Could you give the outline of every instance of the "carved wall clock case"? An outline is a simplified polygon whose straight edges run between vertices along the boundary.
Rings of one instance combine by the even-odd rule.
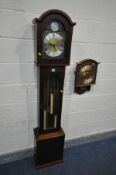
[[[97,69],[99,63],[94,60],[90,59],[85,59],[87,60],[84,60],[78,63],[77,64],[75,75],[75,83],[74,90],[76,93],[81,94],[85,93],[86,91],[90,91],[91,87],[91,85],[95,84],[96,81]]]
[[[56,163],[63,161],[63,153],[65,133],[61,127],[61,117],[62,105],[63,91],[65,71],[65,66],[70,64],[70,55],[73,27],[75,24],[71,19],[65,12],[58,10],[53,9],[43,13],[40,17],[33,20],[35,32],[35,37],[36,59],[35,61],[37,65],[38,73],[38,79],[39,88],[38,97],[39,105],[38,103],[39,108],[38,113],[38,126],[34,129],[35,143],[35,154],[34,152],[35,159],[35,163],[36,167],[42,167],[50,165]]]

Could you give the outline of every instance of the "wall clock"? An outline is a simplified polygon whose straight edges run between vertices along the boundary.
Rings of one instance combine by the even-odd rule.
[[[97,68],[98,64],[99,63],[94,60],[88,59],[87,59],[85,60],[84,60],[77,64],[75,75],[75,84],[74,91],[79,94],[81,94],[85,93],[85,92],[90,90],[92,84],[95,84],[96,80]]]
[[[38,122],[38,126],[34,129],[35,143],[35,163],[36,167],[42,167],[50,165],[54,163],[61,162],[63,158],[63,151],[65,134],[61,126],[61,118],[62,104],[63,90],[65,71],[65,66],[70,64],[70,55],[73,27],[75,24],[68,15],[64,12],[59,10],[54,9],[46,12],[42,14],[39,18],[35,18],[33,21],[35,29],[35,43],[36,61],[38,73],[38,77],[40,77],[40,80],[38,80],[39,87],[38,89],[39,95],[38,99],[39,103]]]

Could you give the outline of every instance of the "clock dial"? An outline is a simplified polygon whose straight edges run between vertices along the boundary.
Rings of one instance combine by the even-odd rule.
[[[79,84],[84,85],[88,85],[93,83],[95,74],[95,67],[94,63],[92,64],[86,64],[81,67],[79,73]]]
[[[91,77],[89,78],[84,80],[83,83],[85,84],[89,84],[93,81],[93,77]]]
[[[49,33],[45,35],[43,42],[43,48],[46,55],[50,57],[57,57],[61,55],[63,53],[64,49],[64,40],[63,36],[58,33],[54,32],[56,33]]]

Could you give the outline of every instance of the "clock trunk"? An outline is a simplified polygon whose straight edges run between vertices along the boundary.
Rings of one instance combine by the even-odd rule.
[[[61,119],[62,104],[63,90],[64,79],[65,71],[65,67],[53,67],[49,66],[51,67],[40,67],[40,119],[39,123],[40,127],[40,132],[49,132],[60,129]]]

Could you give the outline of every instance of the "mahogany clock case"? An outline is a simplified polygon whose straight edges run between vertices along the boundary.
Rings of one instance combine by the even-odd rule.
[[[35,42],[36,50],[36,61],[37,65],[44,66],[52,65],[55,66],[62,66],[69,65],[70,61],[70,55],[71,43],[72,39],[73,27],[76,23],[72,22],[71,18],[64,12],[63,11],[54,9],[55,10],[50,10],[46,12],[39,18],[35,18],[33,22],[35,25],[35,38],[36,44]],[[66,33],[65,34],[64,51],[62,55],[52,58],[43,53],[43,36],[45,31],[47,31],[51,32],[51,30],[46,28],[48,27],[48,25],[53,21],[58,21],[63,27],[62,32]],[[52,32],[55,33],[60,33],[60,31],[55,31],[57,32]]]
[[[61,117],[62,105],[63,91],[65,71],[65,66],[70,64],[70,55],[71,43],[72,39],[73,27],[76,23],[72,22],[71,18],[64,12],[60,10],[52,9],[54,10],[49,10],[41,15],[40,17],[33,20],[35,31],[35,49],[37,69],[37,75],[38,83],[39,87],[37,88],[38,94],[38,99],[39,103],[38,104],[39,108],[38,113],[38,123],[37,128],[34,129],[35,145],[35,163],[36,167],[42,167],[56,163],[61,162],[63,158],[63,154],[64,142],[65,135],[61,127]]]

